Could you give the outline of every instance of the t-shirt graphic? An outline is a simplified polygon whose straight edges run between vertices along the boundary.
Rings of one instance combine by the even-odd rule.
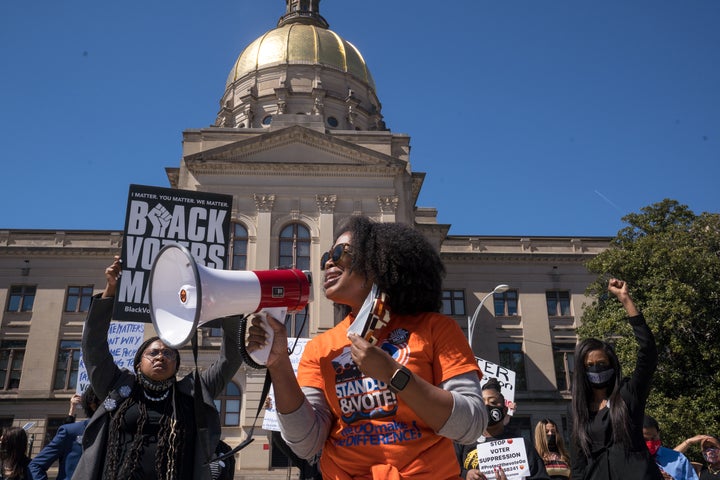
[[[398,400],[394,393],[389,390],[387,384],[362,374],[355,363],[351,359],[351,348],[348,346],[343,349],[342,353],[331,360],[335,373],[336,393],[342,413],[342,420],[347,426],[360,420],[373,419],[378,419],[395,415],[398,407]],[[397,345],[391,343],[386,340],[379,346],[400,363],[405,364],[409,356],[409,351],[405,336],[405,342]],[[402,338],[402,333],[398,333],[389,338]]]

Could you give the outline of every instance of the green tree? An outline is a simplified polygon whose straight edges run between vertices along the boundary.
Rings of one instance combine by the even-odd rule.
[[[663,443],[670,448],[688,437],[702,433],[720,435],[720,215],[710,213],[694,214],[688,207],[666,198],[661,202],[642,208],[640,213],[629,214],[622,219],[628,226],[619,231],[608,249],[587,263],[588,270],[600,276],[588,287],[588,295],[596,299],[584,312],[578,333],[581,338],[594,337],[614,342],[623,367],[623,375],[629,375],[634,366],[637,347],[620,304],[607,294],[607,281],[611,276],[627,281],[634,299],[655,335],[659,353],[659,364],[653,380],[653,388],[648,404],[647,413],[655,417],[661,426]],[[692,460],[702,461],[696,446],[686,453]]]

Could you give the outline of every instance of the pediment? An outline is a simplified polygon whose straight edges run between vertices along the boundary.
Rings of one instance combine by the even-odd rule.
[[[336,168],[344,169],[383,170],[406,170],[407,162],[360,145],[320,132],[296,125],[283,129],[269,132],[186,156],[184,160],[189,170],[195,172],[220,169],[227,170],[240,169],[244,170],[288,168],[317,169],[326,168],[330,165]]]

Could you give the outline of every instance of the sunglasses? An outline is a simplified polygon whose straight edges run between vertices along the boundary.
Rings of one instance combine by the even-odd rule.
[[[173,360],[176,358],[176,354],[173,350],[167,349],[153,349],[143,353],[143,356],[149,359],[153,359],[161,355],[169,360]]]
[[[334,246],[331,250],[323,254],[321,258],[321,270],[325,270],[326,263],[330,260],[332,260],[334,264],[338,264],[342,257],[346,254],[350,255],[348,248],[352,246],[348,243],[343,243]]]

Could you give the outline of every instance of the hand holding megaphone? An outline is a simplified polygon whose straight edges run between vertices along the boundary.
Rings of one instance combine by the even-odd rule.
[[[266,309],[266,310],[247,316],[248,325],[246,337],[246,349],[252,360],[258,364],[266,367],[269,361],[271,363],[276,359],[277,355],[272,355],[273,347],[277,344],[276,350],[280,355],[287,354],[288,348],[287,332],[283,323],[277,318],[284,318],[285,312],[271,311],[281,309]]]

